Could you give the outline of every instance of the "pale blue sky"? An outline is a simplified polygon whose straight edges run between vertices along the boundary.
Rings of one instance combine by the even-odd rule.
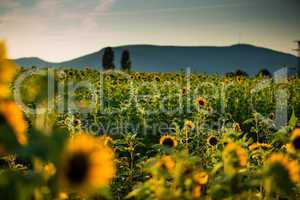
[[[294,0],[164,0],[40,0],[0,0],[0,38],[5,39],[9,47],[10,54],[12,58],[33,56],[52,61],[59,61],[66,60],[96,51],[106,46],[112,46],[132,44],[148,44],[197,46],[208,45],[221,46],[239,43],[248,43],[290,53],[295,46],[292,41],[300,38],[300,0]]]

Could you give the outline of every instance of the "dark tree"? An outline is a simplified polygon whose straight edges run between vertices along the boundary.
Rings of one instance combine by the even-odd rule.
[[[115,68],[114,61],[114,53],[112,48],[111,47],[107,47],[106,49],[105,47],[104,54],[102,60],[102,65],[104,70],[108,70],[113,69]]]
[[[248,77],[248,75],[245,71],[239,70],[238,69],[235,73],[236,76],[243,76]]]
[[[263,69],[256,75],[259,76],[268,77],[272,77],[272,75],[267,69]]]
[[[122,53],[121,62],[121,69],[124,71],[130,71],[131,67],[131,63],[130,54],[128,50],[124,50]]]

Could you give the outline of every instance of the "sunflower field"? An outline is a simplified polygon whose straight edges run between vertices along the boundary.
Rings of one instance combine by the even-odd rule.
[[[21,68],[8,59],[4,42],[0,45],[0,199],[11,200],[77,199],[148,200],[240,199],[300,199],[300,120],[300,82],[298,78],[281,75],[272,77],[257,76],[253,77],[197,74],[185,72],[175,73],[144,73],[94,70],[89,68],[82,69],[68,68]]]

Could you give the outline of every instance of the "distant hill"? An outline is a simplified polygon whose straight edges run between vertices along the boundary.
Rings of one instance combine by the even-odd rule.
[[[290,54],[280,52],[265,48],[257,47],[252,45],[242,44],[225,47],[214,47],[210,46],[192,47],[170,46],[136,45],[122,46],[113,48],[115,53],[115,62],[116,66],[119,66],[122,50],[127,49],[130,51],[133,64],[133,70],[143,72],[151,71],[160,72],[170,72],[179,71],[187,67],[191,68],[192,72],[213,73],[223,73],[235,71],[238,69],[244,70],[251,75],[255,74],[263,68],[265,68],[272,72],[284,66],[293,67],[297,66],[297,57]],[[15,60],[18,65],[25,67],[37,66],[38,67],[66,67],[83,68],[87,67],[102,69],[102,58],[104,50],[102,50],[71,60],[59,63],[50,63],[35,57],[29,58],[21,58]]]

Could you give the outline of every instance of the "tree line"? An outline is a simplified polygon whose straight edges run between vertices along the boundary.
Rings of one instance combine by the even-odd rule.
[[[115,69],[114,58],[114,52],[112,48],[110,47],[108,47],[104,49],[104,53],[102,59],[102,66],[104,70],[111,70]],[[131,69],[132,64],[130,56],[130,54],[129,50],[123,50],[121,57],[120,63],[121,65],[121,70],[126,71],[130,71]]]

